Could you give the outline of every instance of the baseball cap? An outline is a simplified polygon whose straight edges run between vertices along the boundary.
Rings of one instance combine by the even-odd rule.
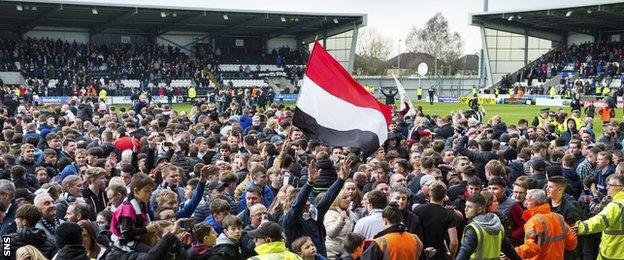
[[[282,137],[278,135],[275,135],[271,137],[270,142],[274,144],[282,144],[283,142],[283,141]]]
[[[435,178],[433,176],[429,175],[424,175],[420,180],[420,185],[429,185],[435,182]]]
[[[248,233],[249,236],[253,238],[267,237],[271,239],[273,241],[277,241],[282,240],[282,234],[280,226],[276,223],[271,221],[267,221],[267,222],[262,223],[258,228],[249,232]]]
[[[223,187],[224,183],[221,181],[213,181],[208,184],[208,190],[210,190],[219,189]]]

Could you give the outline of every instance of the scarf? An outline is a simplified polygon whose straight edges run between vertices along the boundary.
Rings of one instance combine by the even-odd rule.
[[[208,246],[200,243],[194,242],[191,246],[192,251],[197,254],[200,255],[204,255],[211,251],[213,248],[212,246]]]

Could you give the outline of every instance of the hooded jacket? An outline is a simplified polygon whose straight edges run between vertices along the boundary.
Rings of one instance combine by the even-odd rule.
[[[250,251],[243,247],[239,241],[236,241],[229,238],[223,233],[217,237],[216,244],[213,249],[213,253],[222,257],[225,259],[245,259],[252,256],[257,254],[253,251]]]
[[[475,230],[470,225],[465,228],[459,251],[456,259],[470,259],[470,257],[477,248],[478,244],[483,243],[483,241],[478,241],[478,237]],[[488,213],[476,216],[472,220],[472,222],[480,227],[489,234],[496,234],[499,232],[503,232],[503,227],[500,220],[496,214],[492,213]],[[501,246],[501,251],[504,252],[507,257],[511,259],[521,259],[516,253],[512,245],[507,239],[503,238]]]
[[[314,187],[315,191],[321,191],[319,192],[326,191],[330,187],[337,178],[337,173],[333,166],[333,162],[328,159],[324,159],[316,161],[316,166],[320,172],[320,175],[315,183]]]
[[[57,250],[56,246],[49,241],[44,230],[36,227],[27,228],[19,229],[17,233],[13,235],[11,242],[11,249],[12,255],[15,255],[16,250],[22,246],[31,245],[38,249],[43,255],[49,259],[53,257]]]
[[[577,237],[571,229],[565,222],[563,216],[556,213],[551,212],[549,203],[545,203],[538,206],[526,210],[523,214],[523,218],[526,222],[524,227],[525,231],[525,243],[515,248],[515,251],[524,259],[564,259],[564,250],[574,250],[577,245]]]
[[[303,259],[299,256],[291,252],[286,249],[286,244],[282,241],[272,242],[263,244],[256,247],[255,250],[259,255],[249,258],[255,260],[268,259],[266,260],[273,259],[296,260]]]
[[[59,250],[57,254],[51,259],[53,260],[90,260],[85,249],[82,245],[66,245],[66,246]]]

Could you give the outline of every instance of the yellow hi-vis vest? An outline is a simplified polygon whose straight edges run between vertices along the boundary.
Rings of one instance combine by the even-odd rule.
[[[601,241],[599,247],[599,254],[598,259],[624,259],[624,250],[622,246],[624,245],[624,191],[621,191],[613,197],[613,201],[608,204],[596,215],[587,220],[580,222],[578,229],[578,235],[583,235],[602,232]]]
[[[471,222],[467,227],[471,227],[475,232],[477,236],[477,247],[469,259],[490,260],[495,260],[499,258],[501,252],[501,248],[502,242],[504,238],[504,229],[501,225],[501,228],[497,234],[491,234],[487,232],[481,227],[477,223]]]

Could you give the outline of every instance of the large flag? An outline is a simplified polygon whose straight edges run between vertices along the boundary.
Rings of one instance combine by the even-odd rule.
[[[301,89],[299,94],[293,119],[293,124],[302,130],[307,136],[324,144],[332,146],[340,146],[357,147],[361,149],[365,156],[369,156],[379,148],[388,137],[388,128],[391,118],[391,108],[381,103],[352,78],[346,70],[317,42],[314,47],[308,62]]]
[[[409,107],[408,113],[406,114],[414,116],[416,115],[416,111],[414,108],[413,104],[407,95],[407,94],[404,88],[400,82],[393,73],[393,77],[396,83],[398,92],[399,93],[399,97],[400,107],[399,105],[400,110],[404,110],[405,109],[405,105],[404,100],[408,103]]]

